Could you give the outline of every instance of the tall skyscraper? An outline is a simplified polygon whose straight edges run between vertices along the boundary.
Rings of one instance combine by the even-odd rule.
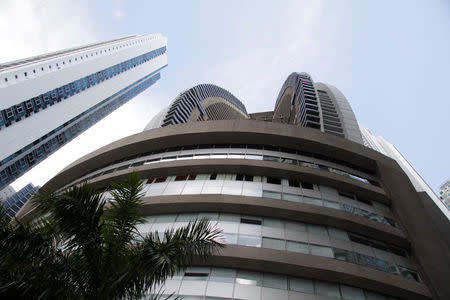
[[[87,155],[67,167],[44,186],[44,190],[62,190],[85,181],[94,185],[108,197],[110,184],[122,180],[135,170],[145,179],[144,213],[146,221],[139,229],[142,233],[185,225],[188,221],[206,216],[222,230],[227,247],[204,262],[196,262],[194,266],[168,280],[163,288],[165,292],[184,296],[188,299],[244,299],[248,300],[285,299],[321,300],[342,299],[370,300],[377,299],[450,299],[448,280],[450,273],[449,223],[439,210],[435,209],[423,193],[418,192],[401,164],[381,152],[366,147],[354,115],[344,96],[333,86],[313,82],[310,75],[293,73],[283,86],[273,111],[248,114],[239,100],[219,87],[211,86],[208,92],[198,86],[184,92],[150,122],[143,132],[114,142]],[[32,218],[33,214],[28,205],[18,213],[22,219]]]
[[[450,210],[450,180],[446,180],[439,188],[439,194],[442,201],[448,210]]]
[[[15,192],[7,198],[5,200],[3,203],[1,203],[7,218],[13,218],[16,214],[31,197],[39,190],[39,186],[34,186],[31,182],[17,192]]]
[[[60,51],[2,64],[0,66],[0,190],[4,187],[65,144],[157,81],[160,77],[160,72],[167,64],[167,39],[159,34],[135,35],[108,41]]]

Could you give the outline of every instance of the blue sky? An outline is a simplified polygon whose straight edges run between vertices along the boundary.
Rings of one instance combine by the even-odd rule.
[[[3,41],[0,53],[1,62],[135,33],[140,34],[160,32],[169,38],[169,66],[163,72],[159,83],[109,116],[17,181],[13,186],[18,188],[30,181],[41,185],[73,160],[111,141],[141,131],[152,116],[183,90],[200,83],[213,83],[228,89],[245,104],[249,112],[271,110],[282,83],[292,71],[309,72],[315,81],[327,82],[339,88],[350,102],[358,120],[376,135],[381,135],[396,146],[430,185],[434,189],[450,176],[449,131],[450,98],[448,94],[450,62],[450,3],[445,1],[229,1],[37,1],[1,1],[0,6],[0,35]]]

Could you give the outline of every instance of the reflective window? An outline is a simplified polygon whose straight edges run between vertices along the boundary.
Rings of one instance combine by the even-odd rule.
[[[340,293],[338,284],[320,281],[316,281],[315,288],[316,294],[325,296],[332,297],[340,298]]]

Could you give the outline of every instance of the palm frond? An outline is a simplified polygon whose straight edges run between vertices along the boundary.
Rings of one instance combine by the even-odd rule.
[[[144,268],[151,271],[152,284],[159,284],[180,270],[191,264],[194,258],[204,260],[216,251],[225,246],[219,240],[221,231],[213,226],[206,217],[202,219],[194,221],[183,227],[176,229],[168,229],[160,236],[159,232],[154,232],[147,235],[139,246],[142,250],[141,266]]]

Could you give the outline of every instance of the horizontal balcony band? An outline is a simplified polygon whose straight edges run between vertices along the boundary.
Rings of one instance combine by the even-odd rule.
[[[260,160],[238,159],[194,159],[192,160],[186,160],[164,161],[113,172],[94,178],[89,182],[93,183],[100,188],[107,187],[111,181],[118,182],[125,179],[130,172],[134,171],[139,172],[142,178],[197,173],[227,173],[248,174],[258,176],[268,176],[304,181],[336,188],[341,191],[351,193],[363,199],[367,199],[377,201],[389,205],[390,201],[383,189],[342,175],[302,166],[288,164],[277,162]],[[47,184],[43,187],[45,191],[50,188],[55,190],[60,187],[52,187]]]
[[[87,155],[68,166],[45,185],[53,189],[61,187],[76,179],[81,177],[89,171],[103,167],[121,158],[159,149],[184,145],[233,143],[242,144],[261,144],[261,140],[268,145],[299,149],[310,152],[325,155],[331,158],[350,162],[359,167],[377,173],[377,160],[390,160],[383,155],[359,144],[336,136],[325,135],[319,131],[287,124],[249,120],[223,120],[219,121],[192,122],[145,131],[122,139],[105,146]]]
[[[180,213],[207,212],[235,213],[240,214],[245,213],[258,216],[291,220],[335,227],[363,235],[395,245],[405,248],[409,248],[409,243],[404,234],[400,229],[380,223],[349,213],[340,210],[307,204],[257,197],[234,195],[212,194],[203,194],[199,195],[171,195],[147,197],[143,198],[143,207],[141,211],[143,215],[150,215]]]
[[[284,275],[304,277],[346,284],[405,299],[412,300],[423,300],[432,298],[431,294],[427,287],[423,284],[415,281],[403,278],[397,275],[391,274],[335,259],[305,254],[270,249],[233,245],[228,245],[218,253],[211,256],[208,260],[203,262],[199,261],[195,262],[195,266],[206,266],[236,268],[255,271],[266,272],[272,272],[279,269]]]

